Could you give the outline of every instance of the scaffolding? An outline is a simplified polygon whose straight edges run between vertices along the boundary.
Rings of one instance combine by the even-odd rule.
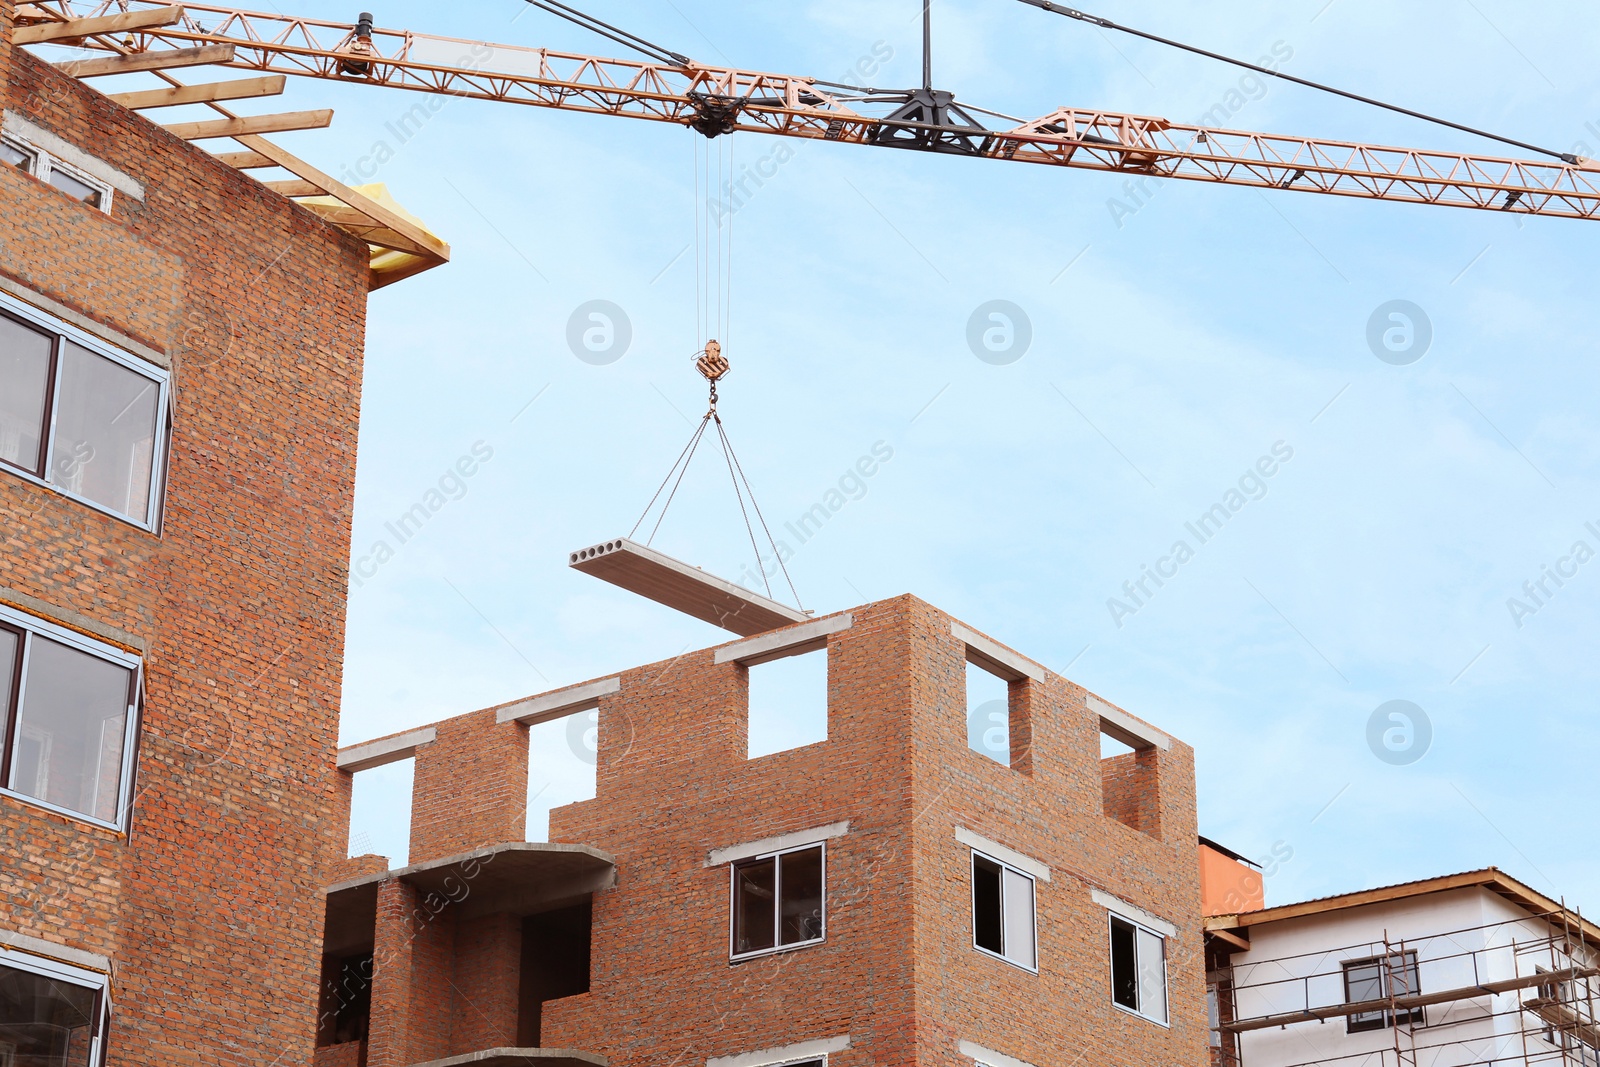
[[[1213,1015],[1213,1065],[1233,1067],[1600,1067],[1600,940],[1578,912],[1562,905],[1558,910],[1408,939],[1391,937],[1296,955],[1220,964],[1208,973]],[[1304,1032],[1301,1043],[1252,1041],[1248,1035],[1277,1030],[1291,1035],[1308,1024],[1342,1024],[1344,1040],[1328,1041],[1326,1031]]]

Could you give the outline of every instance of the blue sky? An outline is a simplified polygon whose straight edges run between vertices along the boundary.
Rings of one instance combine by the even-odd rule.
[[[806,607],[826,612],[910,591],[1185,739],[1198,751],[1201,830],[1252,856],[1291,850],[1266,887],[1276,902],[1495,864],[1549,893],[1600,908],[1600,866],[1580,829],[1593,806],[1600,561],[1561,563],[1579,540],[1600,551],[1599,448],[1591,224],[1170,182],[1134,199],[1116,176],[739,136],[736,157],[775,172],[738,211],[725,419],[770,519],[794,520],[877,446],[893,453],[790,563]],[[717,642],[723,634],[567,569],[565,552],[627,531],[682,445],[705,398],[689,362],[696,340],[693,256],[695,135],[673,126],[454,101],[402,145],[375,177],[454,246],[454,263],[372,297],[355,528],[357,557],[477,447],[457,495],[351,596],[342,736],[347,744]],[[1243,58],[1288,53],[1282,69],[1564,150],[1600,140],[1597,22],[1577,4],[1465,0],[1300,0],[1160,6],[1101,0],[1096,13]],[[1224,103],[1238,128],[1497,153],[1489,143],[1226,68],[1001,0],[940,0],[935,80],[970,102],[1023,117],[1078,103],[1190,121]],[[705,0],[591,0],[594,13],[704,61],[839,79],[865,57],[891,55],[874,82],[909,85],[921,69],[915,1],[861,0],[751,5]],[[461,5],[388,3],[380,25],[614,55],[619,49],[511,0]],[[296,84],[285,106],[336,106],[335,128],[283,139],[333,174],[354,166],[418,97],[355,87]],[[723,472],[703,461],[687,481],[656,546],[732,578],[750,561]],[[404,834],[404,767],[366,774],[358,787],[357,843],[393,854]],[[597,299],[622,307],[633,335],[623,358],[602,366],[578,360],[566,341],[573,311]],[[548,804],[583,795],[585,771],[559,725],[535,738],[536,832]],[[1022,359],[995,366],[968,347],[969,318],[995,299],[1020,307],[1033,335]],[[1373,354],[1368,321],[1393,300],[1419,307],[1432,337],[1422,358],[1398,366]],[[1432,736],[1420,760],[1383,761],[1368,741],[1374,712],[1397,699],[1421,708]],[[1107,605],[1183,539],[1194,553],[1129,613]],[[1556,565],[1578,572],[1518,620],[1506,603]],[[1247,502],[1203,545],[1185,526],[1238,488]],[[301,4],[297,11],[344,19],[345,7]]]

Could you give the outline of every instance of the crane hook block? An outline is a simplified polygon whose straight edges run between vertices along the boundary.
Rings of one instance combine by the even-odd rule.
[[[730,371],[730,361],[723,355],[720,343],[715,340],[711,340],[696,361],[696,366],[699,373],[714,385]]]

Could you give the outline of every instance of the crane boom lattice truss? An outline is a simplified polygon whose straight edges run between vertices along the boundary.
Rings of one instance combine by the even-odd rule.
[[[379,29],[364,38],[350,24],[188,3],[180,20],[170,25],[135,31],[121,43],[137,51],[233,45],[235,68],[687,125],[709,136],[738,131],[847,143],[907,147],[894,133],[932,133],[974,157],[1259,188],[1573,218],[1600,218],[1600,164],[1586,160],[1574,165],[1216,129],[1106,110],[1062,108],[1006,131],[932,125],[866,113],[887,102],[812,79],[691,63],[678,66]],[[56,0],[27,7],[41,20],[81,20],[159,9],[162,0]],[[105,47],[106,41],[89,35],[80,44]]]

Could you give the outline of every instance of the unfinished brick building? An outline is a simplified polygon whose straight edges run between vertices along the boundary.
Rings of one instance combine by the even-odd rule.
[[[327,858],[342,851],[349,799],[334,764],[367,292],[381,281],[373,248],[246,174],[18,46],[18,41],[70,41],[71,26],[15,26],[10,0],[0,0],[0,574],[0,1065],[303,1065],[312,1062]],[[115,56],[95,62],[105,71],[150,69]]]
[[[1186,746],[909,595],[811,621],[750,625],[756,636],[345,749],[339,760],[348,772],[415,758],[410,866],[390,872],[376,856],[352,861],[351,877],[330,887],[321,1065],[518,1064],[702,1065],[1053,1065],[1078,1062],[1136,1067],[1199,1066],[1207,1056],[1192,753]],[[530,724],[598,708],[597,797],[553,810],[549,845],[523,843]],[[747,757],[748,680],[770,660],[807,653],[826,657],[827,740],[754,759]],[[966,675],[973,666],[1008,682],[1010,766],[969,748]],[[1103,734],[1133,749],[1102,759]]]

